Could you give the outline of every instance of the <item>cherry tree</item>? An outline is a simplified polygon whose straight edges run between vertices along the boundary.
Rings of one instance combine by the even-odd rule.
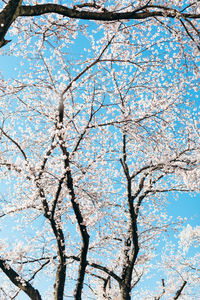
[[[69,6],[63,1],[46,2],[9,0],[1,3],[0,22],[0,45],[2,55],[17,57],[21,65],[14,78],[9,78],[2,72],[0,80],[0,135],[0,168],[2,184],[0,217],[2,222],[0,267],[2,271],[0,289],[1,299],[23,299],[24,292],[31,299],[159,299],[191,299],[198,296],[199,277],[198,256],[199,227],[184,224],[183,218],[173,219],[167,212],[168,197],[175,198],[182,193],[195,193],[199,191],[200,138],[197,102],[199,67],[199,1],[123,1],[70,2]],[[177,239],[169,240],[175,234]]]

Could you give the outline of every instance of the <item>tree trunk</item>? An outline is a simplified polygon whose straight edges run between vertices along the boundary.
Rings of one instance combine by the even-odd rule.
[[[122,284],[121,289],[120,287],[121,300],[131,300],[131,290],[130,286],[129,286]]]

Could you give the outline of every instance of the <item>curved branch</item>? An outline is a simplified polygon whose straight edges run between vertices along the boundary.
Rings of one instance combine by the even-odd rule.
[[[174,9],[162,6],[145,6],[148,8],[155,9],[152,11],[141,11],[143,8],[138,9],[127,12],[113,12],[103,9],[103,11],[91,11],[81,10],[77,7],[69,8],[66,6],[54,4],[40,4],[42,5],[26,6],[21,5],[19,12],[19,16],[36,16],[45,14],[50,13],[54,13],[62,15],[66,17],[80,19],[94,20],[105,21],[114,21],[132,19],[144,19],[158,16],[172,18],[176,17],[178,12],[183,17],[194,19],[200,19],[200,14],[184,13],[179,12]]]
[[[18,17],[25,17],[38,16],[50,13],[58,14],[68,18],[89,20],[106,21],[133,20],[137,20],[150,18],[155,17],[173,18],[194,19],[200,19],[200,13],[187,13],[183,12],[186,8],[179,11],[175,9],[169,7],[158,5],[148,5],[149,1],[146,5],[133,10],[124,12],[110,11],[102,7],[91,5],[87,3],[80,5],[76,5],[72,8],[65,6],[57,4],[53,4],[49,3],[37,5],[30,6],[26,5],[21,5],[22,0],[10,0],[0,14],[0,48],[9,43],[4,38],[9,28],[16,19]],[[89,7],[92,7],[93,10],[90,10]],[[85,6],[87,10],[84,9]]]
[[[102,266],[98,264],[86,261],[86,264],[89,266],[102,271],[109,275],[110,276],[114,279],[120,284],[122,280],[121,279],[117,274],[107,268],[108,267]],[[73,259],[77,261],[80,261],[80,258],[75,256],[66,256],[66,259]]]
[[[22,0],[10,0],[3,10],[1,11],[0,16],[0,48],[7,44],[10,40],[5,40],[4,38],[9,28],[13,22],[19,15],[19,8],[22,2]]]
[[[0,129],[4,136],[8,138],[12,143],[16,145],[16,146],[19,150],[23,156],[26,161],[27,159],[27,157],[24,151],[21,146],[20,146],[18,142],[17,142],[6,133],[3,129],[3,128],[0,127]]]

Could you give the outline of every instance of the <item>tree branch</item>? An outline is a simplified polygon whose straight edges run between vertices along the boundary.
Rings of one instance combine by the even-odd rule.
[[[96,263],[91,263],[93,262],[86,261],[87,265],[88,266],[89,266],[102,271],[106,273],[106,274],[110,276],[114,279],[119,283],[121,282],[121,278],[116,274],[112,271],[107,268],[107,267],[100,265]],[[48,262],[50,262],[51,259],[55,259],[54,260],[58,257],[56,256],[51,257],[47,256],[49,257],[44,257],[33,259],[18,262],[19,264],[36,263],[37,263],[41,261],[46,260]],[[71,259],[79,262],[80,260],[80,258],[76,256],[72,255],[73,256],[65,256],[66,260],[67,260]]]
[[[86,264],[89,266],[102,271],[109,275],[110,276],[114,279],[120,284],[121,282],[121,278],[116,274],[112,271],[107,268],[108,267],[102,266],[100,265],[95,263],[91,263],[87,261],[86,260]],[[80,258],[75,256],[70,256],[68,257],[66,256],[67,259],[73,259],[77,261],[80,261]]]
[[[19,8],[22,2],[22,0],[10,0],[3,10],[1,11],[0,16],[0,48],[7,44],[9,41],[10,40],[5,40],[4,38],[9,28],[14,21],[19,15]]]
[[[65,178],[66,184],[69,191],[70,199],[71,197],[71,202],[73,209],[80,231],[82,239],[81,255],[77,282],[74,295],[76,300],[80,300],[82,292],[85,274],[87,263],[86,258],[87,260],[87,256],[89,244],[89,239],[90,237],[87,231],[87,228],[84,222],[83,216],[78,202],[75,194],[72,175],[70,167],[69,157],[69,153],[65,145],[65,143],[61,132],[59,132],[58,137],[60,145],[60,148],[62,152],[64,157],[64,161],[65,173],[59,184],[59,186],[57,192],[58,196],[62,187],[62,184]],[[59,113],[59,123],[56,125],[58,130],[60,130],[63,128],[64,106],[63,104],[63,109],[61,117],[60,114],[60,110]],[[54,214],[55,210],[55,208],[58,198],[56,197],[53,205],[53,209],[52,213]],[[61,99],[63,99],[64,91]]]
[[[78,277],[75,291],[75,295],[74,295],[77,300],[81,299],[81,295],[83,287],[83,285],[87,263],[86,259],[87,257],[88,250],[89,244],[89,239],[90,237],[88,233],[87,228],[84,222],[83,216],[78,202],[76,198],[73,184],[73,180],[70,168],[69,159],[69,153],[63,143],[62,142],[60,146],[63,153],[64,157],[66,157],[65,161],[66,177],[66,181],[67,187],[68,187],[72,205],[80,231],[82,239],[81,257],[80,260],[79,273]]]
[[[68,18],[77,19],[104,21],[134,20],[145,19],[155,17],[173,18],[194,19],[200,19],[200,14],[191,13],[187,13],[183,12],[184,10],[179,11],[175,9],[169,7],[158,5],[149,5],[150,1],[144,6],[142,6],[134,10],[122,12],[110,11],[102,7],[100,7],[95,4],[88,3],[84,3],[80,5],[75,5],[72,9],[66,6],[55,4],[48,3],[44,4],[30,6],[22,5],[21,6],[22,0],[10,0],[0,14],[0,47],[2,47],[8,43],[4,38],[9,28],[16,19],[18,17],[25,17],[38,16],[50,13],[58,14]]]
[[[154,5],[149,6],[145,6],[145,8],[150,8],[155,10],[151,11],[145,11],[139,12],[142,8],[136,10],[138,11],[133,10],[128,12],[114,12],[108,11],[103,10],[103,12],[98,11],[79,10],[81,9],[77,7],[71,8],[65,6],[54,4],[40,4],[42,5],[26,6],[21,6],[19,10],[19,16],[36,16],[45,14],[50,13],[54,13],[62,15],[66,17],[80,19],[94,20],[105,21],[112,21],[136,19],[144,19],[158,16],[171,18],[175,18],[178,12],[174,9],[162,6],[152,6]],[[200,19],[200,14],[180,13],[184,17],[194,19]]]
[[[162,287],[163,289],[161,293],[158,297],[155,297],[155,300],[160,300],[163,295],[164,295],[166,291],[165,290],[165,282],[163,278],[162,280]]]
[[[66,274],[66,267],[65,248],[65,241],[63,232],[59,225],[57,224],[56,223],[54,219],[50,218],[50,223],[55,236],[56,237],[57,247],[58,263],[56,273],[56,277],[54,287],[54,299],[56,300],[63,299],[64,290]]]
[[[123,134],[123,150],[122,148],[123,156],[123,160],[121,159],[120,161],[124,169],[124,173],[126,177],[127,185],[127,197],[129,216],[130,220],[129,222],[128,237],[125,243],[124,256],[125,254],[125,260],[123,264],[122,275],[122,281],[120,287],[123,300],[124,299],[130,300],[131,286],[132,276],[133,270],[139,251],[138,233],[137,222],[137,217],[133,203],[132,186],[130,174],[129,169],[127,162],[127,154],[126,149],[127,143],[125,134]],[[141,184],[143,187],[143,182]],[[131,252],[130,254],[128,253]]]
[[[42,300],[38,290],[33,287],[29,282],[24,279],[16,272],[11,267],[5,260],[1,259],[0,260],[0,267],[2,270],[12,282],[12,283],[23,291],[33,300]]]
[[[187,283],[187,281],[184,281],[181,287],[180,288],[176,293],[175,297],[172,299],[177,300],[178,299],[182,292],[184,288]]]
[[[16,145],[16,146],[19,150],[23,156],[26,161],[27,159],[27,157],[24,151],[21,146],[20,146],[18,142],[17,142],[6,133],[3,129],[3,128],[0,127],[0,129],[4,136],[8,138],[12,143]]]

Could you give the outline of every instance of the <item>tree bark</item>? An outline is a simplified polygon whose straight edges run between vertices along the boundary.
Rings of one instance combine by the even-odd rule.
[[[9,41],[4,39],[5,36],[9,28],[16,18],[18,17],[19,13],[19,8],[22,2],[22,0],[10,0],[0,14],[0,48],[7,44]]]
[[[132,11],[125,12],[121,12],[109,11],[103,7],[92,5],[93,9],[97,9],[94,11],[84,10],[84,7],[91,7],[91,4],[86,3],[82,5],[78,5],[71,8],[62,5],[49,3],[31,6],[27,5],[21,5],[22,0],[10,0],[0,14],[0,48],[9,43],[4,38],[9,28],[14,21],[18,17],[24,17],[39,16],[44,14],[53,13],[61,15],[69,18],[90,20],[107,21],[132,20],[130,19],[138,20],[150,18],[160,17],[169,18],[179,18],[184,28],[189,36],[193,39],[193,38],[184,24],[182,20],[193,19],[200,19],[200,13],[184,13],[184,9],[179,11],[175,9],[166,6],[158,5],[150,5],[149,3],[136,9],[133,8]]]
[[[20,6],[19,16],[36,16],[49,13],[55,13],[71,18],[83,19],[92,20],[107,21],[136,19],[144,19],[152,17],[162,17],[175,18],[179,12],[172,8],[164,7],[153,5],[145,6],[153,11],[148,10],[144,10],[143,11],[144,7],[139,8],[141,9],[134,10],[127,12],[114,12],[105,10],[101,11],[94,11],[80,10],[75,7],[73,8],[69,8],[66,6],[55,4],[39,4],[41,5],[27,6]],[[182,18],[188,18],[195,19],[200,18],[200,14],[181,13]]]
[[[131,300],[131,287],[126,285],[122,284],[120,288],[121,294],[121,300]]]
[[[178,291],[177,291],[175,296],[174,299],[175,300],[177,300],[181,294],[184,288],[187,283],[187,281],[184,281],[182,285]]]
[[[34,288],[31,284],[20,276],[5,260],[1,259],[0,260],[0,267],[1,269],[7,276],[11,281],[12,283],[23,291],[33,300],[42,300],[42,299],[38,290]]]
[[[138,235],[137,221],[137,217],[133,203],[132,188],[131,178],[130,176],[129,169],[126,159],[127,161],[127,155],[126,148],[127,144],[126,135],[125,133],[123,136],[123,160],[121,159],[120,161],[124,170],[124,173],[126,177],[127,183],[127,198],[129,215],[130,221],[129,219],[128,241],[127,239],[124,252],[125,260],[123,265],[122,276],[122,282],[120,286],[121,294],[121,296],[123,300],[127,300],[131,299],[131,285],[133,269],[138,255],[139,250]]]
[[[78,273],[78,277],[75,290],[74,292],[74,296],[76,300],[81,300],[81,297],[85,275],[87,264],[87,256],[89,245],[89,241],[90,237],[88,233],[86,225],[84,223],[84,219],[77,199],[76,198],[75,192],[74,190],[73,179],[70,167],[69,157],[69,153],[65,145],[62,134],[59,134],[58,136],[60,143],[60,147],[63,154],[65,158],[64,161],[65,170],[66,170],[64,177],[65,177],[67,187],[68,187],[71,200],[72,207],[78,224],[82,240],[82,245],[81,249],[79,269]],[[57,129],[62,129],[63,127],[64,107],[64,103],[62,98],[58,109],[58,118],[59,124],[57,124]],[[55,298],[55,300],[61,300],[61,298]],[[65,257],[62,258],[65,259]],[[63,238],[64,240],[64,235]]]
[[[66,270],[66,266],[65,247],[65,240],[63,232],[61,228],[59,228],[54,219],[50,219],[51,226],[55,236],[56,237],[57,245],[58,264],[57,266],[55,282],[54,287],[54,300],[63,300],[64,290],[65,286]]]

